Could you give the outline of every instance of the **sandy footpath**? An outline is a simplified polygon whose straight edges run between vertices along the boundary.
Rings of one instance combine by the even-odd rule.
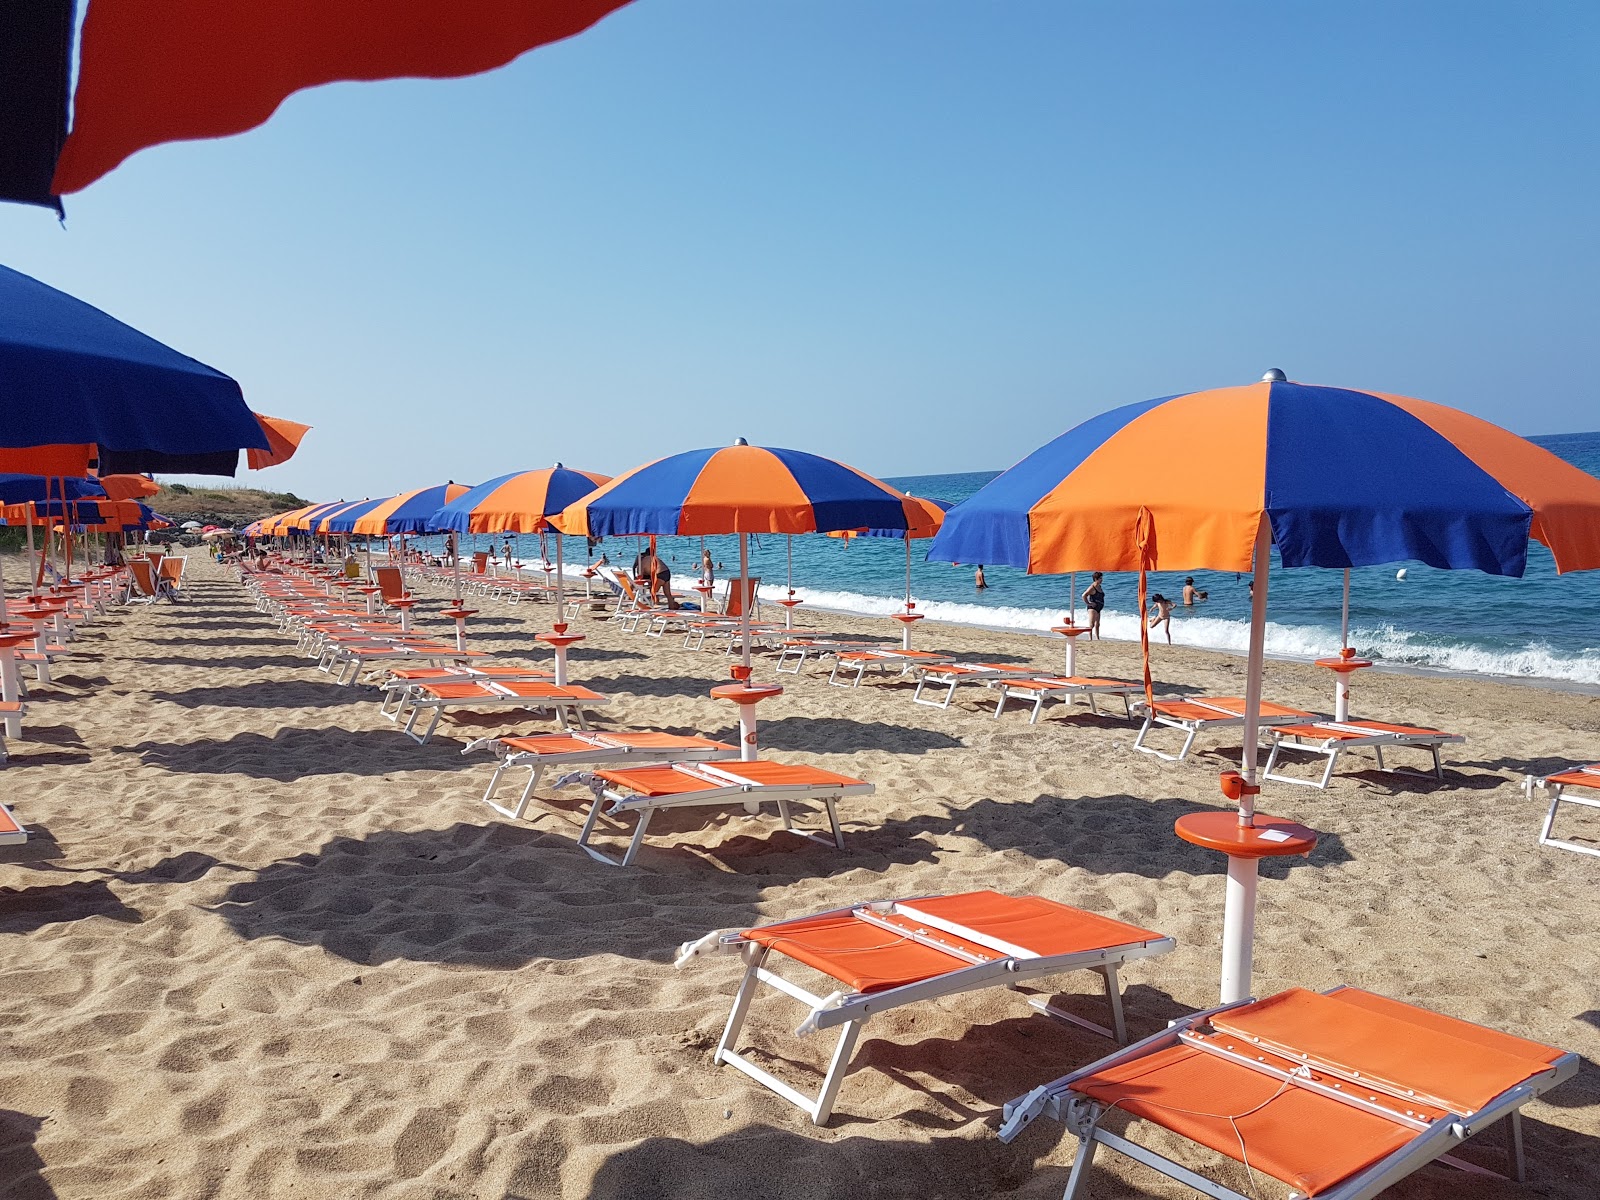
[[[1136,1037],[1216,999],[1223,893],[1222,860],[1173,837],[1174,817],[1224,804],[1215,779],[1239,740],[1213,737],[1183,766],[1133,753],[1129,725],[1058,708],[1033,728],[1020,710],[994,721],[991,692],[967,687],[947,712],[911,704],[906,684],[834,688],[813,668],[763,708],[765,750],[874,781],[875,795],[845,804],[847,853],[802,841],[742,813],[659,818],[636,868],[603,868],[574,848],[579,792],[515,825],[480,804],[490,757],[458,752],[484,731],[548,728],[525,717],[448,725],[420,748],[379,717],[371,689],[334,687],[251,605],[239,584],[195,554],[186,603],[120,610],[84,630],[53,686],[36,688],[0,792],[36,837],[0,852],[0,1194],[5,1200],[210,1197],[681,1198],[1059,1196],[1074,1146],[1046,1122],[1006,1147],[993,1135],[1002,1103],[1107,1051],[1111,1043],[1038,1014],[1003,990],[902,1009],[867,1025],[828,1129],[710,1059],[740,967],[730,958],[671,968],[674,947],[705,932],[867,899],[978,888],[1040,894],[1172,934],[1179,949],[1127,971],[1129,1022]],[[1600,758],[1600,698],[1496,683],[1370,672],[1356,684],[1359,714],[1452,728],[1470,740],[1447,751],[1447,779],[1377,773],[1351,761],[1328,793],[1269,784],[1261,807],[1328,831],[1311,860],[1269,866],[1262,884],[1255,989],[1355,984],[1580,1052],[1581,1075],[1527,1110],[1528,1187],[1430,1167],[1391,1194],[1406,1197],[1596,1197],[1600,1177],[1600,860],[1537,846],[1542,807],[1516,785],[1522,772]],[[585,619],[572,676],[616,698],[600,725],[733,735],[733,712],[706,695],[728,660]],[[801,1010],[781,997],[756,1004],[744,1043],[785,1077],[806,1080],[832,1042],[792,1036]],[[548,660],[530,634],[550,622],[549,606],[481,603],[471,643],[519,662]],[[1059,668],[1059,643],[925,622],[918,646]],[[1156,677],[1181,689],[1238,694],[1242,661],[1159,645]],[[1194,1194],[1113,1154],[1099,1156],[1093,1196]],[[1320,668],[1269,663],[1268,698],[1325,710],[1332,686]],[[1084,648],[1081,670],[1132,677],[1138,648],[1112,642]],[[1067,1006],[1098,1016],[1095,976],[1063,977]],[[889,634],[888,620],[804,614],[817,627]],[[1184,1159],[1245,1190],[1245,1169],[1191,1149]],[[1467,1154],[1499,1167],[1497,1133]],[[419,623],[443,632],[434,590]],[[1600,839],[1600,821],[1570,820],[1567,831]]]

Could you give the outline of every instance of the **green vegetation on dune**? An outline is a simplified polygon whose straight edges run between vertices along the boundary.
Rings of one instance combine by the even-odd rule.
[[[204,524],[241,525],[257,519],[304,506],[311,503],[289,492],[275,492],[239,487],[194,487],[182,484],[162,485],[159,492],[143,501],[157,511],[178,521],[197,520]]]

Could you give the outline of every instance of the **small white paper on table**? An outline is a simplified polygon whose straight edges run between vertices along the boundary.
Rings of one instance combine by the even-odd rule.
[[[1269,829],[1264,831],[1259,835],[1261,840],[1271,842],[1285,842],[1291,839],[1291,835],[1283,830],[1275,829]]]

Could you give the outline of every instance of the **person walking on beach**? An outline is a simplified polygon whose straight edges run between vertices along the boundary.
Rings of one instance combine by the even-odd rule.
[[[1089,634],[1091,641],[1100,637],[1101,614],[1105,603],[1105,594],[1102,582],[1103,573],[1097,571],[1093,573],[1091,582],[1081,595],[1089,614]]]
[[[987,586],[983,565],[979,564],[976,568],[975,575],[975,586],[978,591],[986,590]]]
[[[1153,633],[1157,626],[1165,626],[1166,643],[1171,644],[1172,640],[1171,631],[1171,614],[1174,607],[1174,602],[1165,598],[1161,593],[1155,593],[1150,599],[1152,614],[1148,629]]]

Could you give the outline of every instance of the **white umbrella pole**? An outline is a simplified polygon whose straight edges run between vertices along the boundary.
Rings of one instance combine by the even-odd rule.
[[[787,592],[786,599],[793,600],[794,594],[792,583],[792,547],[793,535],[786,535],[786,586]],[[792,629],[793,604],[785,605],[786,611],[785,617],[786,623],[786,628]]]
[[[460,561],[457,531],[451,530],[449,534],[449,543],[453,566],[455,600],[458,607],[463,604],[463,595],[461,582]]]
[[[1068,626],[1075,626],[1075,620],[1077,593],[1076,588],[1076,572],[1072,572],[1070,576],[1069,588],[1070,596]]]
[[[36,561],[33,531],[33,523],[37,512],[34,502],[30,500],[28,504],[26,531],[29,570],[27,594],[34,592],[37,586],[38,571]]]
[[[751,645],[750,612],[754,599],[750,589],[748,573],[748,535],[742,531],[739,535],[740,581],[739,585],[744,594],[741,608],[742,662],[748,680],[751,667]]]
[[[1343,588],[1341,622],[1341,649],[1347,649],[1349,645],[1349,617],[1350,585],[1351,577],[1350,568],[1345,568],[1343,574]]]
[[[563,535],[558,529],[555,534],[556,546],[556,593],[557,611],[555,624],[558,630],[564,629],[565,616],[564,595],[564,574]]]
[[[911,612],[912,594],[912,558],[909,531],[904,538],[906,567],[905,574],[905,599],[907,612]]]
[[[1253,826],[1258,757],[1271,539],[1270,525],[1263,515],[1255,543],[1251,629],[1248,654],[1241,767],[1247,789],[1239,797],[1239,824],[1246,827]],[[1256,858],[1229,854],[1225,904],[1221,982],[1222,1003],[1231,1003],[1250,995],[1258,875]]]

